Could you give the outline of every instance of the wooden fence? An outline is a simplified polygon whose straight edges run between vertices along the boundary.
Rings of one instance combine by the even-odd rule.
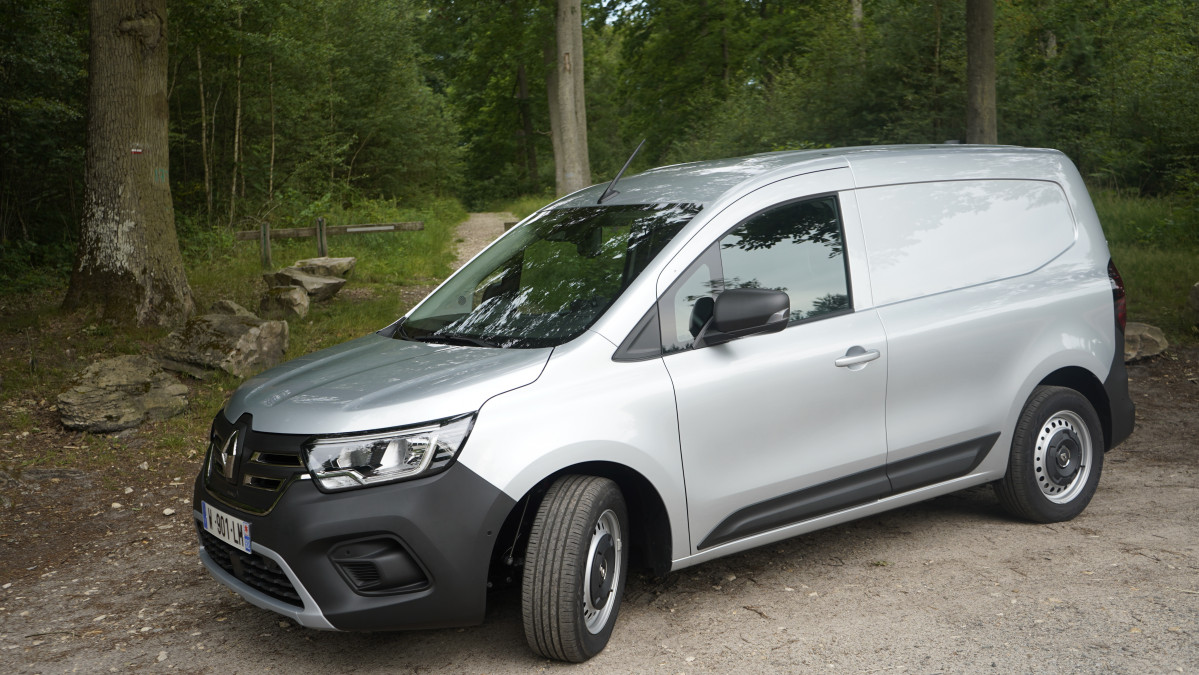
[[[422,221],[392,223],[362,224],[335,226],[327,226],[324,218],[317,218],[315,227],[272,229],[267,221],[263,221],[259,230],[238,231],[234,233],[235,240],[259,240],[263,269],[273,269],[270,240],[277,238],[292,238],[315,237],[317,241],[317,253],[319,258],[329,256],[327,237],[333,235],[359,234],[385,232],[418,231],[425,229]]]

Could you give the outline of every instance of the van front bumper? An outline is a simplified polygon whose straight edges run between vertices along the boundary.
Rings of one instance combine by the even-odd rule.
[[[393,630],[453,627],[480,623],[484,617],[488,568],[496,537],[515,501],[459,463],[442,473],[424,479],[325,494],[310,480],[294,480],[267,515],[256,515],[233,506],[205,488],[203,471],[195,482],[194,513],[201,542],[200,559],[216,579],[254,605],[279,613],[311,628],[339,630]],[[251,524],[251,554],[246,554],[203,532],[201,501]]]

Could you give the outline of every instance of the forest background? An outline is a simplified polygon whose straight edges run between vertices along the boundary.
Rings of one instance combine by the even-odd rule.
[[[206,272],[215,284],[214,264],[254,252],[231,235],[267,220],[275,227],[308,226],[317,215],[339,222],[424,218],[436,228],[470,210],[513,206],[521,212],[552,198],[555,179],[547,93],[554,37],[554,0],[168,0],[170,176],[177,230],[193,287],[202,301]],[[610,179],[642,138],[648,141],[630,171],[668,163],[777,150],[884,143],[935,143],[964,140],[966,131],[966,3],[956,0],[593,0],[583,2],[587,142],[593,183]],[[1129,284],[1131,318],[1160,324],[1176,340],[1196,340],[1183,298],[1199,274],[1199,8],[1195,0],[996,0],[995,37],[999,143],[1060,148],[1076,162],[1092,186],[1116,259]],[[0,1],[0,294],[60,293],[70,273],[82,208],[88,65],[88,0]],[[447,271],[444,261],[431,267],[403,271],[423,284]],[[450,248],[444,236],[428,245]]]

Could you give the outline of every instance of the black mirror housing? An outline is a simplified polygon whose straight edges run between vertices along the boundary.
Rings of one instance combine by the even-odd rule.
[[[765,289],[741,288],[726,290],[716,298],[711,319],[697,337],[697,342],[710,346],[753,335],[781,332],[787,325],[790,317],[790,302],[787,292]]]

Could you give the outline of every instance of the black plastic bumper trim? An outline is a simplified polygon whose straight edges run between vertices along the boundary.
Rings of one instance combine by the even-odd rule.
[[[980,464],[993,447],[1000,434],[995,433],[929,452],[894,463],[776,497],[738,510],[717,525],[696,548],[701,550],[742,538],[926,486],[966,475]]]
[[[261,516],[233,509],[231,514],[251,523],[254,545],[266,546],[285,562],[300,585],[310,594],[321,615],[337,630],[393,630],[455,627],[481,623],[485,611],[487,574],[495,537],[515,501],[463,465],[455,464],[443,473],[424,479],[328,494],[320,492],[309,480],[292,483],[270,514]],[[364,595],[355,591],[328,556],[335,545],[374,536],[398,539],[429,575],[429,584],[411,592],[386,595]],[[213,501],[200,478],[195,484],[195,500]]]
[[[1133,433],[1135,426],[1135,405],[1129,393],[1127,370],[1124,360],[1124,332],[1117,323],[1116,332],[1117,337],[1112,365],[1103,385],[1109,403],[1110,421],[1110,436],[1106,449],[1111,450],[1128,438]]]

